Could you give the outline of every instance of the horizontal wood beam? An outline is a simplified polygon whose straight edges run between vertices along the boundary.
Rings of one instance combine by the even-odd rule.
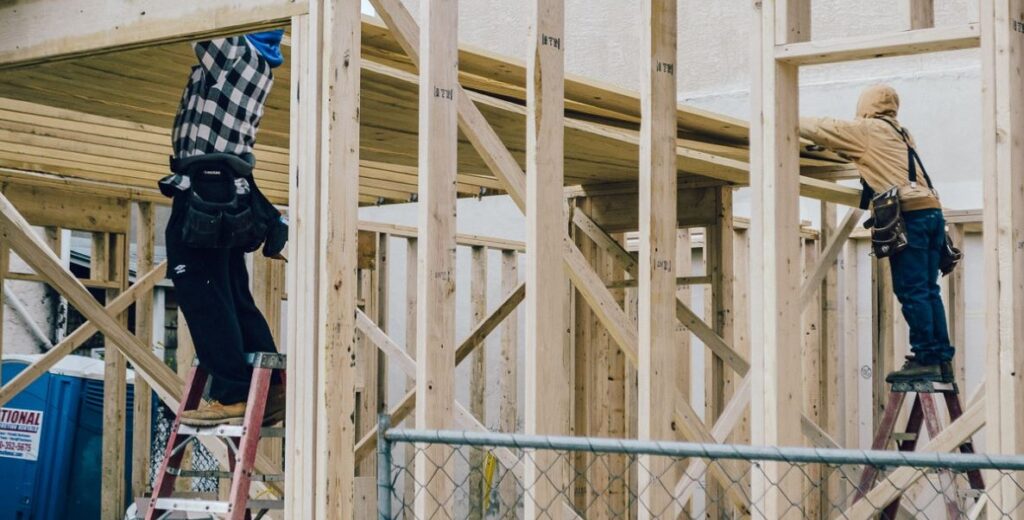
[[[525,252],[525,243],[521,241],[510,240],[479,235],[465,234],[456,234],[456,243],[463,246],[474,247],[483,247],[496,250],[508,250],[520,252]],[[359,221],[359,227],[360,231],[370,231],[389,234],[393,236],[407,238],[416,238],[420,235],[417,227],[368,221]]]
[[[48,280],[40,276],[33,273],[9,272],[2,276],[4,280],[15,281],[34,282],[48,284]],[[118,282],[86,279],[78,279],[85,287],[97,289],[117,289],[119,286]]]
[[[831,63],[965,49],[980,47],[980,29],[977,22],[965,25],[911,30],[880,35],[868,35],[825,40],[791,43],[775,46],[775,56],[777,60],[796,65],[805,65]]]
[[[163,0],[134,0],[130,2],[114,2],[95,0],[47,0],[47,1],[0,2],[0,69],[93,54],[244,32],[285,25],[291,17],[308,11],[308,3],[303,0],[185,0],[170,2]]]
[[[700,285],[711,284],[711,276],[703,275],[701,276],[690,276],[676,277],[675,282],[676,286]],[[637,287],[637,280],[633,279],[628,279],[626,280],[616,281],[606,284],[606,287],[610,289],[619,289],[633,287]]]

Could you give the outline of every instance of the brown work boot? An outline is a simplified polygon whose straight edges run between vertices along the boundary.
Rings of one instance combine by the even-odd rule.
[[[224,425],[240,425],[243,421],[246,409],[246,405],[245,401],[232,404],[224,404],[214,400],[205,405],[201,406],[197,409],[183,412],[181,416],[181,422],[186,425],[198,427],[204,427]]]
[[[950,384],[955,382],[955,376],[953,368],[952,361],[945,361],[940,364],[941,376],[941,382],[944,383],[950,383]]]
[[[900,370],[892,372],[886,376],[886,382],[891,384],[896,383],[939,382],[943,382],[943,377],[942,370],[938,364],[925,365],[920,363],[912,356],[908,356],[906,362]]]
[[[286,394],[285,385],[279,384],[270,387],[268,394],[267,402],[264,415],[263,426],[269,426],[275,424],[283,420],[285,416]]]
[[[953,369],[952,361],[944,361],[939,364],[941,378],[935,382],[950,384],[955,383],[955,375]],[[914,354],[904,356],[907,362],[917,360]]]

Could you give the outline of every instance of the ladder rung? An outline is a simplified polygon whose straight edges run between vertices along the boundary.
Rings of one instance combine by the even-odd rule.
[[[188,498],[167,497],[156,499],[156,509],[166,511],[198,512],[203,513],[216,513],[225,514],[231,512],[231,504],[225,501]]]
[[[233,478],[233,473],[228,471],[212,470],[181,470],[173,468],[169,468],[167,472],[178,477],[187,478],[206,478],[229,479]],[[272,482],[282,482],[285,477],[281,474],[255,474],[250,477],[251,481]]]
[[[897,442],[901,442],[914,441],[918,440],[918,436],[916,433],[906,432],[897,432],[892,435],[893,440]]]
[[[255,368],[266,368],[278,370],[284,370],[286,367],[286,357],[284,354],[274,353],[266,353],[260,352],[247,355],[247,361]]]
[[[194,512],[205,513],[226,514],[231,512],[232,508],[231,503],[226,501],[186,498],[168,497],[166,498],[158,498],[156,502],[156,509],[166,511]],[[284,500],[251,499],[247,501],[246,508],[250,510],[279,510],[284,508]]]
[[[904,382],[892,383],[891,388],[891,392],[902,393],[936,393],[949,392],[958,393],[957,386],[953,383],[943,383],[927,381],[917,381],[915,382]]]
[[[182,435],[197,436],[230,437],[242,437],[245,431],[245,427],[241,425],[223,425],[207,427],[195,427],[181,424],[178,431]],[[284,437],[285,433],[285,429],[281,427],[263,427],[260,434],[261,438]]]
[[[976,499],[980,498],[983,494],[983,490],[977,489],[969,489],[959,489],[958,491],[960,498],[967,499]]]

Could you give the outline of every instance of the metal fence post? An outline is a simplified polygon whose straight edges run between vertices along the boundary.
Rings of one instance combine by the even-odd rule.
[[[386,433],[390,426],[390,416],[386,414],[380,414],[378,419],[377,440],[377,470],[378,516],[379,520],[392,520],[392,499],[393,487],[391,483],[392,455],[392,445],[386,438]]]

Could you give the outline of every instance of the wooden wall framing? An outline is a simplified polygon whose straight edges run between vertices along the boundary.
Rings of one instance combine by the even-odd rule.
[[[500,427],[515,430],[521,417],[526,433],[631,435],[642,438],[783,445],[856,445],[848,407],[851,330],[838,330],[839,317],[837,283],[848,280],[856,255],[841,248],[861,214],[854,212],[838,224],[833,206],[824,206],[824,231],[814,238],[801,231],[798,200],[803,195],[849,205],[857,193],[817,178],[803,177],[796,128],[799,66],[981,46],[983,64],[987,325],[996,334],[987,353],[985,397],[925,448],[947,449],[985,425],[990,452],[1024,452],[1024,429],[1014,417],[1024,393],[1023,255],[1016,246],[1024,229],[1020,140],[1024,83],[1012,60],[1024,53],[1019,36],[1024,0],[981,0],[981,23],[936,28],[931,0],[907,0],[910,31],[812,42],[809,0],[752,1],[752,119],[749,163],[681,148],[676,140],[676,0],[643,0],[644,70],[640,104],[623,109],[642,130],[614,137],[639,148],[639,183],[631,191],[581,192],[568,197],[564,191],[565,131],[588,125],[564,120],[564,108],[585,105],[578,84],[564,79],[564,1],[536,0],[522,105],[510,107],[463,89],[458,67],[457,0],[424,0],[421,29],[399,0],[372,0],[400,50],[402,67],[419,70],[419,226],[369,226],[375,241],[404,236],[416,268],[405,280],[415,286],[406,314],[416,321],[403,349],[387,335],[384,316],[359,307],[359,258],[360,82],[363,25],[358,0],[261,0],[253,4],[222,0],[171,4],[147,1],[128,12],[99,15],[96,1],[66,11],[67,35],[39,29],[30,41],[13,37],[47,17],[32,9],[0,8],[0,69],[292,22],[292,76],[299,79],[290,99],[289,206],[293,224],[286,279],[260,266],[261,304],[273,316],[284,292],[291,295],[287,319],[289,362],[288,434],[285,449],[287,518],[350,518],[355,514],[358,480],[377,431],[366,421],[386,403],[383,390],[357,407],[357,383],[378,385],[391,367],[405,371],[411,387],[390,411],[398,420],[414,414],[416,427],[482,429],[489,423],[478,395],[467,411],[454,397],[453,374],[459,362],[472,355],[503,321]],[[68,183],[38,176],[19,184],[4,173],[0,196],[0,238],[91,320],[62,341],[38,364],[0,390],[0,404],[99,329],[108,339],[106,421],[116,436],[123,428],[124,371],[130,361],[140,375],[137,390],[172,403],[181,395],[180,380],[152,355],[145,325],[129,334],[121,317],[132,303],[149,308],[151,288],[167,269],[152,262],[152,193],[96,191],[69,198]],[[454,214],[459,188],[459,130],[527,218],[527,244],[457,235]],[[787,497],[801,494],[781,464],[768,463],[760,473],[729,462],[709,468],[708,492],[722,495],[721,508],[773,518],[793,517]],[[474,246],[475,256],[502,250],[502,301],[490,314],[478,294],[471,333],[459,343],[455,335],[455,250],[458,245]],[[98,239],[93,267],[104,276],[83,283],[65,270],[28,225],[63,226],[83,215],[82,229],[114,238]],[[520,465],[499,454],[548,503],[570,486],[568,469],[535,460]],[[891,297],[878,282],[875,374],[884,374],[894,360]],[[484,113],[489,110],[522,114],[527,122],[525,171]],[[123,441],[104,445],[105,518],[112,518],[119,502]],[[675,490],[647,485],[641,473],[621,485],[641,490],[654,511],[671,507],[673,490],[690,498],[697,483],[679,474]],[[448,483],[436,478],[415,498],[419,516],[452,513]],[[127,286],[127,232],[132,200],[140,202],[140,278]],[[753,190],[753,216],[747,230],[732,216],[732,188],[749,183]],[[700,185],[676,184],[678,161],[700,162],[714,179]],[[706,373],[705,414],[697,414],[681,374]],[[952,334],[963,336],[963,278],[950,281]],[[525,366],[516,366],[515,307],[525,300]],[[848,513],[865,515],[896,492],[881,485]],[[388,285],[381,259],[361,294],[365,301]],[[690,272],[690,246],[703,228],[704,274]],[[995,503],[1015,505],[1022,492],[1006,484],[992,494]],[[607,392],[622,410],[579,410],[594,404],[598,392]],[[692,350],[675,348],[680,343],[706,346],[704,367],[692,366]],[[705,319],[693,311],[692,285],[705,294]],[[107,290],[106,309],[87,296],[86,284]],[[136,435],[134,463],[141,468],[149,439]],[[525,370],[525,402],[517,409],[516,370]],[[358,351],[381,362],[358,367],[347,361]],[[755,505],[731,483],[749,478]],[[630,254],[624,233],[638,231],[638,257]],[[804,384],[787,374],[793,365],[815,376]],[[525,250],[525,282],[519,283],[517,252]],[[416,472],[426,482],[426,452],[420,452]],[[149,403],[136,399],[136,431]],[[831,483],[826,494],[811,498],[809,507],[823,508]],[[147,484],[139,473],[132,480],[134,494]],[[445,460],[444,448],[431,448],[430,459]],[[477,257],[476,286],[487,271]],[[272,456],[260,458],[261,468],[273,468]],[[808,323],[825,332],[808,338]],[[645,466],[665,479],[665,467]],[[896,472],[893,482],[917,478]],[[542,516],[527,503],[526,517]]]

